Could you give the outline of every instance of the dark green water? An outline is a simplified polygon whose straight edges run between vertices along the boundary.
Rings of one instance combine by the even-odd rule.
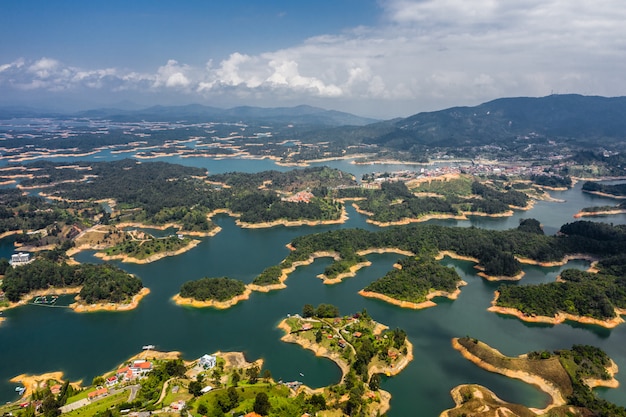
[[[376,228],[364,222],[364,217],[349,208],[350,220],[344,225],[336,226],[258,229],[239,229],[227,215],[215,220],[224,229],[185,254],[146,265],[120,265],[126,270],[139,276],[151,291],[137,309],[129,312],[77,314],[68,309],[27,306],[4,312],[8,320],[0,326],[0,401],[15,400],[14,386],[7,380],[20,373],[39,373],[61,370],[72,380],[82,379],[88,384],[94,376],[111,369],[147,344],[155,344],[159,350],[179,350],[187,360],[216,351],[244,351],[248,359],[263,358],[275,378],[287,380],[298,379],[314,387],[335,383],[341,374],[331,361],[318,358],[297,346],[280,342],[281,332],[274,327],[288,313],[299,312],[305,302],[316,305],[322,302],[336,304],[346,314],[366,308],[376,320],[392,327],[404,328],[413,344],[415,360],[398,376],[384,380],[382,387],[393,394],[391,416],[421,415],[434,416],[454,405],[448,393],[454,386],[464,383],[479,383],[491,389],[503,399],[537,407],[543,406],[548,398],[532,386],[481,370],[461,357],[451,346],[452,337],[470,335],[480,339],[509,355],[517,355],[531,350],[567,348],[576,343],[594,344],[607,351],[622,369],[626,369],[626,324],[612,330],[569,323],[557,326],[526,324],[516,319],[486,312],[498,284],[489,283],[476,276],[471,263],[446,258],[441,262],[455,267],[468,284],[457,301],[442,300],[437,307],[419,311],[407,310],[358,296],[357,291],[387,272],[398,258],[395,254],[369,255],[373,265],[340,284],[325,287],[316,277],[330,261],[322,258],[309,266],[298,268],[287,280],[288,289],[267,294],[254,293],[249,300],[225,311],[176,307],[170,300],[183,282],[205,276],[228,276],[249,282],[266,267],[280,262],[289,252],[284,246],[298,235],[345,227]],[[566,192],[553,193],[554,197],[568,200],[564,203],[538,203],[530,212],[521,212],[508,219],[477,218],[463,222],[438,222],[447,225],[508,228],[517,226],[520,218],[533,217],[542,222],[547,233],[553,233],[583,206],[608,204],[610,200],[582,194],[578,186]],[[522,284],[553,281],[563,268],[544,268],[528,266]],[[626,388],[601,391],[604,398],[626,406]],[[244,161],[248,172],[273,167],[269,161]],[[239,170],[239,161],[229,165],[220,160],[218,168],[211,164],[211,172]],[[10,240],[0,240],[0,256],[11,255]],[[81,262],[99,262],[88,251],[76,257]],[[341,160],[331,165],[354,173],[355,167]],[[607,221],[626,224],[626,216],[612,216]],[[569,262],[567,267],[586,268],[586,262]],[[370,172],[381,167],[366,167]],[[210,160],[201,160],[208,167]]]

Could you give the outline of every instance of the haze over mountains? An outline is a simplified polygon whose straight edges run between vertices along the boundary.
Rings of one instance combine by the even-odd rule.
[[[225,109],[194,104],[183,106],[156,106],[139,110],[128,110],[105,108],[64,115],[41,112],[26,108],[0,108],[0,118],[23,117],[72,117],[118,121],[143,121],[230,122],[250,122],[297,126],[293,133],[296,139],[312,142],[334,139],[347,143],[369,143],[400,150],[408,150],[415,146],[436,147],[455,147],[480,146],[513,140],[525,140],[531,142],[555,140],[583,146],[611,145],[626,139],[626,97],[608,97],[573,95],[552,95],[539,98],[522,97],[497,99],[474,107],[455,107],[438,111],[419,113],[409,117],[382,121],[361,117],[348,113],[308,106],[266,108],[245,106]]]

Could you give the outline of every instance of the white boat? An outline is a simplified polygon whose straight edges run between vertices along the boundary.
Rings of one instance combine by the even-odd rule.
[[[299,373],[300,376],[303,377],[304,377],[304,374],[303,373]]]
[[[145,345],[141,348],[144,350],[153,350],[155,347],[155,345]]]

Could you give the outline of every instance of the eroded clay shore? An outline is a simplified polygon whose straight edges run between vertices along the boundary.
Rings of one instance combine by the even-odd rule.
[[[433,307],[437,305],[432,299],[438,297],[444,297],[453,300],[457,299],[461,292],[460,286],[467,285],[467,282],[461,280],[457,285],[457,289],[452,292],[438,290],[436,291],[432,291],[426,295],[427,300],[419,303],[409,301],[399,300],[389,296],[375,292],[361,290],[357,293],[364,297],[376,299],[379,299],[388,303],[404,308],[413,309],[418,310]]]
[[[512,378],[518,379],[535,386],[550,396],[551,401],[545,409],[536,411],[543,413],[555,407],[565,405],[566,401],[563,394],[557,386],[550,382],[536,375],[527,372],[502,368],[498,368],[476,356],[459,343],[458,338],[452,339],[452,347],[456,350],[460,352],[463,357],[481,368],[491,372],[497,373]],[[505,357],[497,349],[490,348],[494,355]]]
[[[211,300],[200,301],[192,298],[185,298],[180,296],[180,294],[176,294],[172,299],[177,305],[188,306],[196,308],[205,308],[209,307],[219,309],[226,309],[231,307],[235,305],[241,301],[248,300],[252,292],[251,288],[246,287],[243,293],[232,298],[228,300],[223,301]]]
[[[76,302],[70,304],[68,307],[78,313],[101,311],[128,311],[136,308],[141,300],[150,293],[149,289],[145,287],[141,289],[138,293],[134,295],[129,303],[106,303],[86,304],[80,301],[79,294],[82,288],[80,285],[76,287],[52,288],[44,290],[38,290],[32,291],[22,296],[18,302],[10,302],[8,306],[4,307],[0,307],[0,311],[26,305],[32,299],[39,296],[78,294],[75,298]]]
[[[573,321],[578,323],[595,325],[610,329],[614,328],[624,322],[624,320],[621,316],[622,314],[626,314],[626,310],[615,309],[617,316],[611,319],[603,320],[582,316],[574,315],[562,312],[557,313],[554,317],[541,316],[535,315],[529,315],[524,313],[519,310],[513,308],[498,306],[496,304],[498,299],[499,293],[495,291],[491,307],[488,308],[488,311],[500,314],[510,315],[516,317],[522,321],[534,323],[559,324],[563,323],[566,321]]]

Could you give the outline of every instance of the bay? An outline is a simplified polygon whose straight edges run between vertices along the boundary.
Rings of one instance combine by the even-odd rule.
[[[275,379],[300,380],[313,387],[336,383],[340,376],[339,369],[329,360],[319,358],[295,345],[283,343],[276,325],[286,314],[300,312],[303,304],[333,303],[346,315],[367,308],[374,319],[391,327],[404,328],[414,346],[415,359],[399,376],[383,379],[382,387],[393,394],[389,416],[434,416],[454,405],[448,391],[458,384],[479,383],[491,389],[503,399],[536,407],[544,406],[548,397],[530,385],[481,370],[461,357],[451,346],[451,338],[469,335],[484,341],[508,355],[516,355],[535,350],[570,348],[572,344],[592,344],[605,350],[622,369],[626,369],[626,324],[609,331],[600,327],[568,323],[556,326],[523,323],[517,319],[486,312],[498,283],[490,283],[477,276],[472,263],[445,258],[440,262],[455,268],[468,283],[456,301],[441,300],[437,307],[418,311],[408,310],[359,296],[358,291],[390,270],[399,256],[394,254],[369,255],[372,265],[359,271],[356,276],[336,285],[324,285],[316,276],[330,263],[330,259],[319,259],[309,266],[298,268],[287,280],[287,289],[266,294],[254,292],[250,299],[228,310],[196,309],[176,306],[171,300],[183,282],[205,276],[227,276],[249,282],[265,268],[281,261],[289,253],[285,245],[299,235],[336,229],[358,227],[377,230],[349,205],[349,221],[342,225],[241,229],[225,214],[214,219],[223,230],[214,237],[206,238],[191,251],[146,265],[116,264],[141,278],[151,292],[135,310],[121,313],[105,312],[79,314],[67,309],[26,306],[3,312],[7,319],[0,327],[0,401],[17,399],[10,377],[23,373],[36,374],[59,370],[68,378],[89,384],[93,377],[113,368],[147,344],[155,344],[159,350],[177,350],[188,360],[216,351],[243,351],[249,360],[262,358]],[[573,221],[573,215],[585,206],[615,204],[613,200],[582,193],[579,184],[569,191],[550,192],[552,196],[565,202],[539,202],[529,211],[520,211],[508,218],[473,217],[465,221],[438,220],[432,222],[451,226],[502,229],[516,227],[522,218],[536,218],[543,224],[545,232],[553,235],[563,223]],[[168,157],[160,160],[204,167],[211,173],[235,171],[254,172],[268,169],[289,170],[268,160],[186,158]],[[526,275],[518,285],[553,281],[561,270],[569,267],[587,268],[587,262],[573,261],[562,267],[544,268],[536,266],[525,266]],[[353,173],[359,179],[364,173],[418,168],[411,165],[355,165],[346,160],[323,163]],[[626,405],[626,388],[600,391],[602,396],[620,405]],[[0,239],[0,257],[12,254],[12,239]],[[626,215],[592,219],[626,225]],[[80,262],[101,262],[88,251],[76,256]]]

